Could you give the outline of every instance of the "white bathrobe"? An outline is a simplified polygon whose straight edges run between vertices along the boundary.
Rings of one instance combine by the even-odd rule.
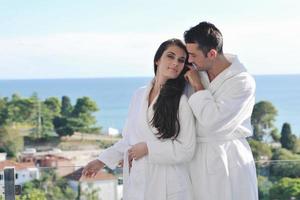
[[[123,132],[123,138],[117,143],[100,154],[99,159],[112,169],[114,169],[120,160],[124,159],[123,175],[124,179],[123,196],[123,200],[192,200],[192,188],[188,168],[188,163],[192,158],[194,154],[196,143],[195,122],[193,114],[189,106],[187,97],[183,94],[180,100],[179,113],[180,131],[176,141],[172,141],[171,139],[159,140],[154,133],[158,132],[150,124],[153,114],[153,105],[157,99],[155,99],[148,109],[148,99],[149,93],[152,87],[152,82],[148,86],[138,89],[132,99],[129,109],[128,115]],[[148,147],[148,155],[132,163],[132,167],[129,173],[128,164],[128,155],[127,150],[133,145],[140,142],[146,142]]]
[[[206,72],[199,72],[205,90],[199,91],[192,94],[189,99],[189,103],[196,118],[197,144],[195,156],[190,165],[190,170],[195,200],[258,200],[257,181],[255,165],[249,144],[245,138],[252,135],[251,120],[251,116],[255,100],[255,82],[252,76],[246,70],[236,57],[232,55],[226,55],[232,65],[223,71],[211,83]]]

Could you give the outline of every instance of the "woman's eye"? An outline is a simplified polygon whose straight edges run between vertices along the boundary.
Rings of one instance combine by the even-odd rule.
[[[167,57],[173,59],[175,57],[172,55],[167,55]]]
[[[180,63],[184,63],[186,61],[183,59],[179,59],[178,62]]]

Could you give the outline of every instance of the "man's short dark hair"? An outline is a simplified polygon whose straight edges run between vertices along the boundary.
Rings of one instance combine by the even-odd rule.
[[[220,31],[216,26],[211,23],[207,22],[202,22],[197,25],[184,32],[184,37],[185,43],[197,43],[199,47],[199,49],[203,51],[203,52],[207,57],[207,53],[212,49],[215,49],[219,54],[223,54],[223,37]]]

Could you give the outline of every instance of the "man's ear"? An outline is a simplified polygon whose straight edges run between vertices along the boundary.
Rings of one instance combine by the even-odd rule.
[[[214,59],[216,58],[218,53],[215,49],[211,49],[208,53],[207,55],[209,57],[207,58]]]

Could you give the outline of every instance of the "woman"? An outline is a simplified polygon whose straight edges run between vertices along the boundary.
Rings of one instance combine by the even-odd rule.
[[[136,91],[132,99],[126,123],[123,132],[123,138],[117,143],[103,152],[98,159],[91,162],[84,168],[83,175],[90,177],[93,176],[106,165],[113,170],[120,160],[124,159],[123,173],[124,179],[123,200],[146,200],[150,199],[161,200],[191,200],[192,196],[191,185],[186,164],[192,159],[195,148],[195,131],[194,118],[188,103],[187,97],[183,93],[185,85],[184,73],[188,70],[185,66],[188,54],[185,46],[179,39],[172,39],[166,41],[161,44],[156,53],[154,59],[154,67],[155,77],[151,83],[146,87],[142,87]]]

